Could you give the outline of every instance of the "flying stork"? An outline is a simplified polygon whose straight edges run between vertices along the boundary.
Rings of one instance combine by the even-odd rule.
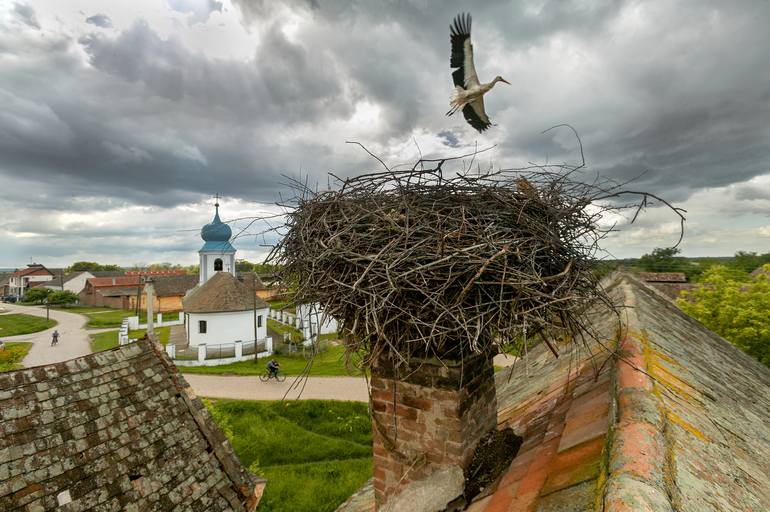
[[[473,49],[470,38],[471,30],[471,14],[461,13],[455,17],[453,24],[450,28],[451,51],[450,68],[457,68],[452,74],[455,87],[450,100],[451,109],[445,115],[450,116],[461,109],[466,120],[470,125],[481,133],[489,128],[492,124],[485,111],[483,99],[483,95],[493,88],[497,82],[511,84],[498,75],[489,83],[480,83],[477,76],[473,59]]]

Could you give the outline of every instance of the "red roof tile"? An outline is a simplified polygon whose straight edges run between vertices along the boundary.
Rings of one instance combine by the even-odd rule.
[[[501,371],[496,375],[499,427],[511,426],[524,440],[519,452],[495,488],[468,507],[471,512],[550,510],[570,511],[597,510],[612,511],[694,512],[717,510],[730,512],[770,510],[770,393],[770,370],[681,312],[672,303],[629,274],[619,274],[607,282],[617,303],[626,305],[619,318],[611,314],[598,315],[593,326],[598,338],[564,348],[558,360],[543,346],[530,350],[526,367]],[[358,497],[359,508],[339,510],[364,510]]]

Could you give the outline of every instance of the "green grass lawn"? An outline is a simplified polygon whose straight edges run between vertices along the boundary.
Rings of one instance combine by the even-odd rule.
[[[15,370],[24,367],[21,363],[33,344],[29,342],[8,342],[4,344],[4,348],[0,350],[0,372]]]
[[[48,329],[58,324],[54,319],[48,320],[42,317],[18,313],[16,314],[8,314],[0,315],[0,338],[17,335],[33,333]]]
[[[303,339],[302,332],[295,328],[272,319],[268,318],[267,321],[267,327],[279,335],[281,337],[275,342],[283,342],[284,336],[287,332],[295,344],[302,341]]]
[[[294,304],[292,300],[276,300],[272,301],[267,301],[271,309],[276,310],[285,310],[291,313],[295,313],[295,308]]]
[[[97,333],[91,335],[91,348],[92,352],[98,352],[118,347],[118,330]],[[155,328],[155,332],[159,339],[159,342],[164,345],[168,343],[170,332],[170,326]],[[146,331],[143,328],[138,330],[129,331],[129,338],[133,338],[137,339],[143,337]]]
[[[109,308],[103,307],[96,307],[80,305],[58,305],[50,307],[53,309],[57,309],[69,312],[82,314],[95,313],[101,313],[115,311],[115,310]]]
[[[332,512],[372,476],[371,425],[366,404],[350,402],[310,400],[305,401],[267,402],[227,400],[206,401],[207,405],[217,423],[230,440],[241,462],[254,473],[267,479],[267,486],[257,511]]]
[[[135,316],[135,312],[132,310],[114,310],[101,308],[97,311],[93,312],[82,312],[90,319],[85,327],[94,328],[99,328],[120,327],[123,319],[131,316]],[[140,323],[146,323],[146,312],[140,312],[139,319]]]
[[[333,346],[315,356],[309,376],[358,376],[362,373],[355,368],[349,371],[345,368],[344,347],[340,346]],[[256,361],[252,360],[241,361],[224,365],[216,366],[178,367],[182,373],[211,374],[222,375],[258,375],[264,373],[268,358],[262,358]],[[288,376],[299,375],[306,367],[308,360],[300,354],[290,356],[280,355],[271,356],[280,363],[282,372]],[[355,357],[350,361],[354,363],[358,361]]]

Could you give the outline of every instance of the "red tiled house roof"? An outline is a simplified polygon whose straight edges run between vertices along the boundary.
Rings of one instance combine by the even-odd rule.
[[[141,283],[141,275],[132,275],[130,276],[98,277],[90,278],[86,282],[95,289],[114,286],[126,287],[133,286],[139,286]]]
[[[770,508],[770,370],[680,311],[660,293],[630,275],[616,275],[609,286],[617,303],[629,306],[621,310],[620,324],[614,314],[598,314],[593,326],[601,336],[585,345],[576,345],[557,359],[542,345],[529,352],[527,364],[496,374],[499,428],[510,426],[525,439],[517,455],[498,481],[466,509],[473,512],[525,511],[684,512],[761,512]],[[359,512],[374,510],[373,492],[363,489],[338,511]]]
[[[54,275],[48,269],[41,265],[37,265],[35,266],[31,266],[27,268],[15,271],[12,275],[12,277],[21,277],[31,275]]]
[[[0,374],[0,511],[149,510],[254,511],[266,482],[244,470],[227,441],[173,364],[155,343],[141,340],[133,344],[60,363]]]

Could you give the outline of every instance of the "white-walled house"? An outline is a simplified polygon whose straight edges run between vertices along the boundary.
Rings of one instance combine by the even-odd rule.
[[[20,298],[23,297],[28,290],[36,286],[40,286],[54,278],[54,274],[44,266],[40,264],[31,264],[25,269],[19,270],[11,274],[8,285],[9,294]]]
[[[194,347],[204,343],[208,346],[228,344],[238,341],[264,340],[267,336],[267,319],[269,308],[265,302],[254,294],[252,288],[227,272],[218,272],[203,284],[190,291],[183,300],[186,333],[189,346]]]
[[[85,288],[87,280],[96,276],[87,271],[81,271],[68,274],[56,276],[45,284],[45,287],[55,291],[59,291],[63,290],[72,292],[78,295]]]
[[[248,279],[241,281],[235,275],[235,250],[229,242],[232,235],[231,228],[220,220],[217,202],[214,220],[201,229],[201,234],[204,244],[199,253],[200,259],[199,284],[185,295],[182,301],[187,341],[190,348],[204,344],[210,346],[230,344],[239,341],[248,342],[254,340],[261,341],[267,339],[267,319],[270,306],[256,294],[255,280]]]

